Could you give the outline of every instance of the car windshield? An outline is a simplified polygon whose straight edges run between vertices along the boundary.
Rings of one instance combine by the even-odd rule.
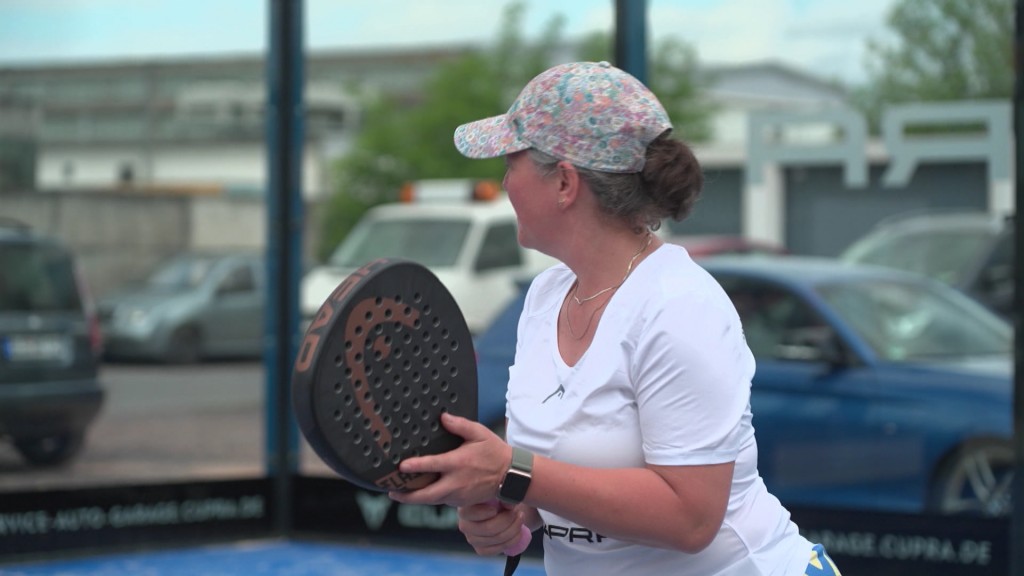
[[[987,244],[992,243],[992,232],[985,230],[944,230],[923,234],[913,234],[893,238],[885,242],[879,242],[872,248],[852,259],[860,262],[883,265],[903,270],[912,271],[949,284],[956,285],[960,283],[965,273],[975,264],[975,260]]]
[[[378,258],[401,258],[414,261],[428,267],[450,267],[455,265],[469,230],[470,223],[464,220],[452,219],[432,219],[428,220],[365,220],[356,227],[330,258],[331,265],[343,267],[358,267]]]
[[[149,277],[146,282],[149,287],[158,289],[171,290],[193,289],[201,285],[208,275],[214,264],[214,259],[194,256],[182,256],[173,259],[156,269]]]
[[[22,245],[0,245],[0,311],[26,312],[73,311],[82,309],[72,261],[64,251],[52,247],[26,244]]]
[[[867,282],[820,285],[817,291],[856,332],[871,345],[879,356],[889,361],[903,361],[1007,354],[1011,351],[1012,333],[1010,326],[969,299],[941,286],[909,282],[873,280]]]

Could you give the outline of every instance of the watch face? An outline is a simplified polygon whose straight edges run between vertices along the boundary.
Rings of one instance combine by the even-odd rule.
[[[524,499],[531,480],[530,476],[511,469],[506,475],[499,491],[499,498],[506,503],[519,503]]]

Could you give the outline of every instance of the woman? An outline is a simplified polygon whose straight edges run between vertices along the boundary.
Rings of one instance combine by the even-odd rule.
[[[778,500],[768,493],[756,469],[757,454],[749,402],[754,363],[734,307],[716,282],[691,260],[683,248],[663,243],[653,232],[664,218],[685,219],[699,194],[703,179],[699,164],[686,145],[670,136],[671,123],[656,97],[636,79],[604,62],[560,64],[537,76],[524,89],[506,114],[461,126],[455,133],[455,145],[466,157],[506,157],[504,186],[517,213],[520,242],[564,262],[541,273],[531,284],[519,324],[515,363],[510,369],[507,399],[507,444],[479,423],[445,414],[443,425],[466,442],[450,453],[405,460],[402,471],[441,473],[438,481],[415,492],[391,494],[395,500],[410,503],[443,503],[459,507],[460,529],[478,554],[496,554],[517,542],[522,525],[541,532],[547,574],[768,575],[838,574],[824,550],[803,538]],[[506,506],[489,504],[497,496]]]

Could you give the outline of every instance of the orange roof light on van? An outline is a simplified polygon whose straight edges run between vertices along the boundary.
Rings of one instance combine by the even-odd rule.
[[[501,193],[501,187],[497,181],[489,180],[454,179],[427,179],[407,182],[400,188],[399,201],[405,203],[483,201],[492,201],[498,199]]]

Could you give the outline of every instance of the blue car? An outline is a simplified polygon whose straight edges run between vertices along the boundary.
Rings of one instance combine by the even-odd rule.
[[[718,257],[700,260],[732,298],[743,323],[745,336],[757,362],[751,401],[758,441],[760,471],[770,490],[788,505],[815,507],[1005,517],[1010,514],[1013,467],[1012,424],[1012,329],[1005,321],[957,290],[921,276],[880,267],[846,264],[835,260],[787,256],[778,258]],[[477,340],[481,421],[498,429],[503,421],[508,368],[514,357],[517,321],[525,295],[526,284],[520,295]]]

